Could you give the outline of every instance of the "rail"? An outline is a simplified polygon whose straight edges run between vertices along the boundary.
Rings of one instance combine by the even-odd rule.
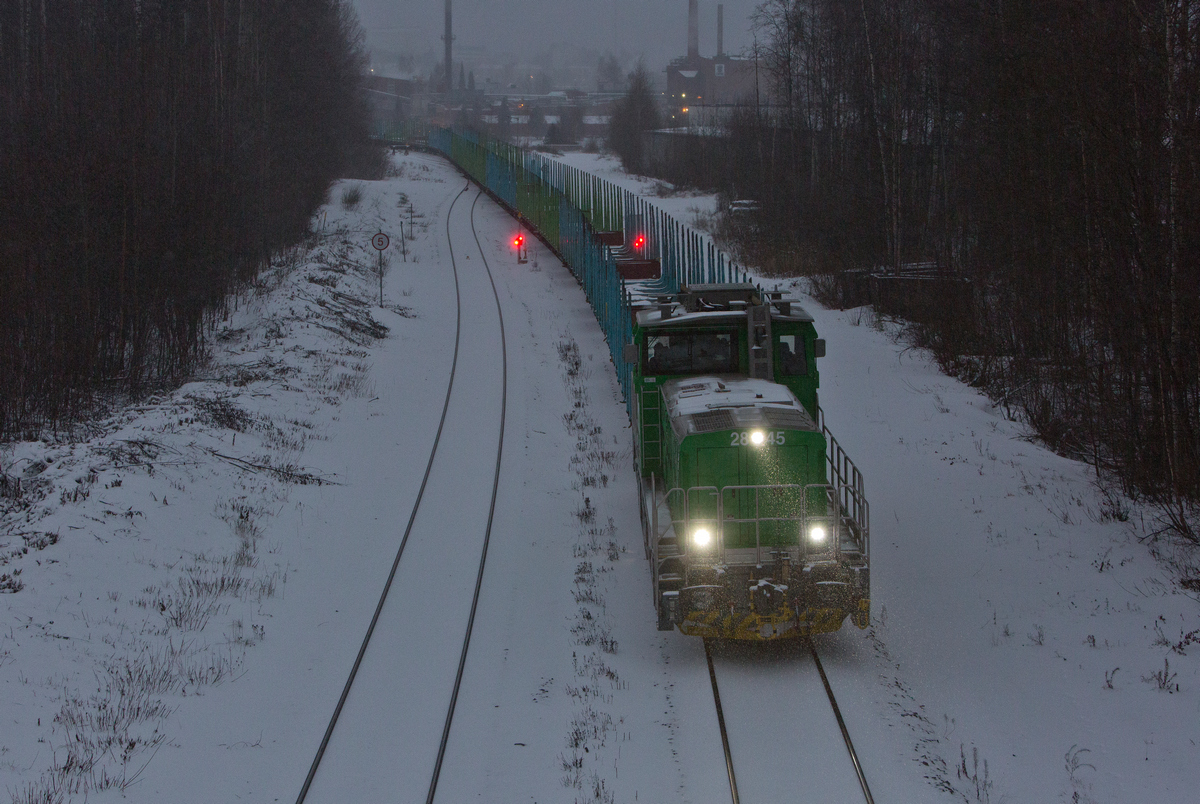
[[[867,782],[864,771],[833,691],[813,641],[809,638],[808,646],[815,665],[818,671],[855,771],[858,782],[867,804],[874,804],[874,800]]]
[[[807,647],[817,670],[853,767],[858,785],[866,804],[875,804],[865,773],[830,682],[813,641],[808,638]],[[727,776],[729,782],[732,804],[740,804],[740,795],[733,764],[731,747],[723,708],[721,700],[715,664],[713,658],[711,640],[706,638],[704,642],[705,657],[712,691],[724,756]]]
[[[447,237],[455,283],[457,316],[454,353],[441,417],[422,480],[389,574],[366,633],[298,796],[296,804],[304,804],[313,784],[376,629],[402,559],[426,490],[446,420],[455,383],[461,337],[462,309],[460,284],[450,231],[449,219],[458,200],[466,191],[456,195],[447,214]],[[488,514],[469,614],[435,762],[425,801],[430,804],[435,800],[461,687],[482,588],[499,489],[507,408],[507,350],[502,309],[497,286],[474,225],[474,209],[482,193],[478,193],[471,208],[471,228],[492,288],[501,328],[501,408],[500,427]]]
[[[814,643],[811,638],[805,642],[817,670],[853,767],[858,785],[866,804],[875,804],[865,773],[832,687]],[[724,713],[710,639],[705,638],[703,642],[707,667],[717,716],[719,734],[721,739],[727,776],[729,782],[732,804],[740,804],[740,794],[733,763],[731,746]]]
[[[471,207],[471,229],[492,289],[500,325],[502,358],[501,365],[502,388],[501,395],[501,421],[487,522],[472,598],[471,607],[446,718],[431,782],[425,804],[433,804],[435,797],[462,683],[480,598],[495,514],[502,464],[507,407],[507,348],[502,307],[495,279],[475,227],[473,212],[481,194],[480,192]]]
[[[710,640],[706,638],[704,642],[705,655],[718,719],[718,725],[723,747],[727,776],[729,781],[732,804],[740,804],[740,797],[732,760],[732,754],[724,716],[714,664],[711,651]]]
[[[457,267],[453,254],[453,244],[449,237],[449,220],[455,205],[467,190],[463,189],[453,200],[447,213],[447,236],[455,282],[456,300],[456,324],[454,350],[450,368],[450,374],[438,428],[429,455],[424,475],[389,573],[364,637],[343,688],[298,795],[296,804],[304,804],[326,752],[377,626],[407,546],[430,477],[447,416],[454,387],[461,341],[462,305]]]

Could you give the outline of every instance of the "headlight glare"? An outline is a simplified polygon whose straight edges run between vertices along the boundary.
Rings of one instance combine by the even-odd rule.
[[[692,534],[692,541],[697,547],[704,548],[709,546],[712,542],[712,534],[708,529],[701,527],[694,530]]]
[[[750,438],[751,443],[755,446],[762,446],[765,441],[765,436],[762,431],[756,430],[751,433]]]
[[[819,545],[824,543],[827,537],[827,533],[824,527],[819,525],[817,525],[810,528],[809,533],[809,538],[812,543]]]

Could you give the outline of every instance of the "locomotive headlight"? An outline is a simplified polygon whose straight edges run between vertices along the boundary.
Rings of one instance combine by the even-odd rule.
[[[826,541],[827,535],[825,528],[818,525],[809,529],[809,539],[814,544],[822,544]]]
[[[697,547],[704,548],[708,547],[712,542],[712,534],[708,529],[701,527],[693,531],[692,536],[692,541]]]
[[[756,430],[750,434],[750,441],[755,446],[762,446],[765,441],[765,435],[762,431]]]

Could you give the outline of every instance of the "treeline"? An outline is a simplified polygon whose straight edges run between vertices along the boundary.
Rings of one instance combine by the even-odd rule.
[[[758,60],[773,83],[770,113],[748,105],[730,121],[728,149],[690,148],[701,183],[760,203],[747,239],[759,262],[797,273],[828,273],[845,269],[889,271],[911,263],[930,263],[969,286],[970,309],[924,322],[916,332],[947,366],[1021,412],[1053,446],[1114,471],[1127,487],[1168,501],[1183,520],[1187,502],[1200,496],[1200,1],[1183,0],[767,0],[758,8]]]
[[[660,115],[651,78],[643,60],[639,60],[627,78],[624,97],[615,104],[610,120],[607,146],[620,157],[625,170],[631,173],[642,173],[649,169],[649,162],[644,134],[659,127]]]
[[[334,177],[356,160],[371,159],[367,149],[368,113],[357,90],[364,61],[361,32],[349,0],[6,0],[0,4],[0,440],[70,423],[92,411],[98,392],[140,393],[187,375],[204,355],[206,330],[231,290],[253,277],[271,254],[302,236]]]

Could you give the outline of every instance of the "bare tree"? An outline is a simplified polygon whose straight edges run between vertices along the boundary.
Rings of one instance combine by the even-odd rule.
[[[651,78],[643,61],[639,61],[629,76],[625,97],[614,107],[609,132],[609,146],[621,159],[626,170],[634,173],[641,172],[644,166],[644,149],[643,134],[659,127],[659,111],[655,100]]]

